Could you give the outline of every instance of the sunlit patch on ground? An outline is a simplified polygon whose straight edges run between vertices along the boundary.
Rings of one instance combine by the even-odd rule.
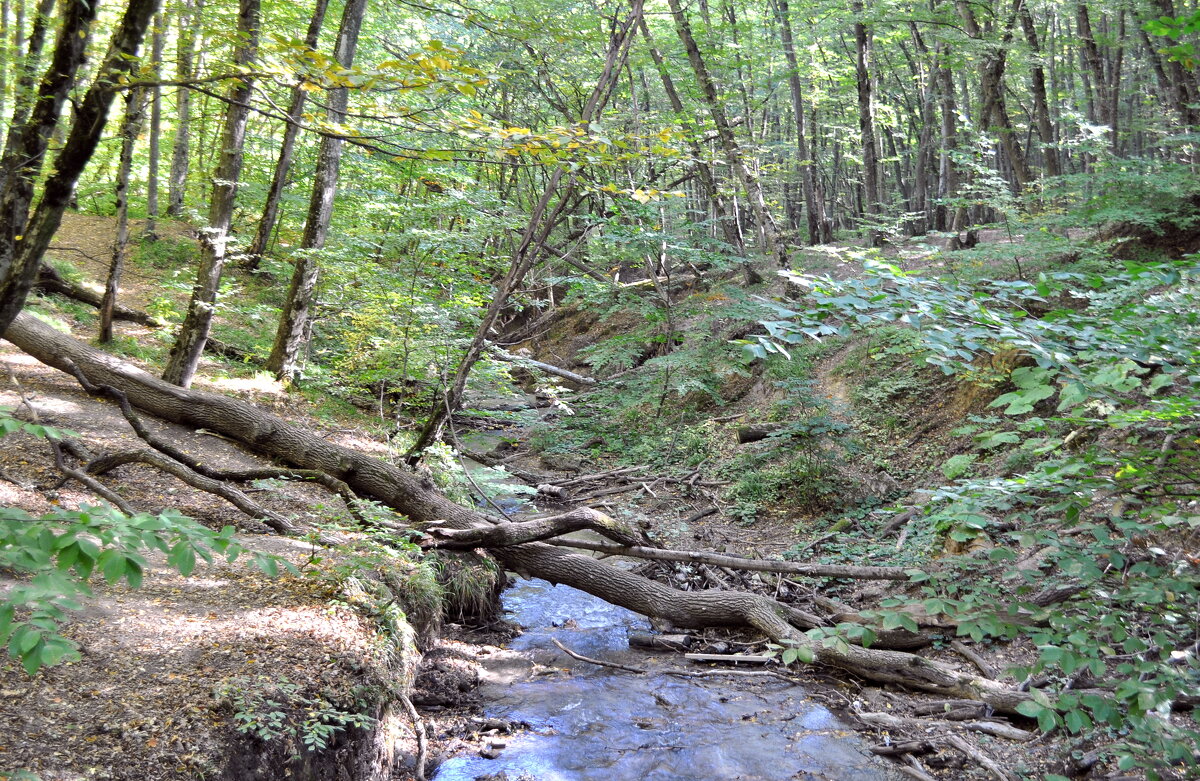
[[[240,395],[247,395],[283,397],[286,392],[285,385],[266,372],[257,372],[253,377],[207,378],[203,384],[218,392],[233,393]]]

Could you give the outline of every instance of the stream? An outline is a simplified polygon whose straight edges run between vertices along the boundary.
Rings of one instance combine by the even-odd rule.
[[[669,676],[668,669],[700,669],[669,653],[647,653],[628,647],[628,631],[649,629],[645,618],[570,587],[539,580],[518,580],[502,597],[508,617],[526,630],[499,653],[484,658],[480,694],[485,703],[484,716],[529,725],[527,730],[503,738],[505,745],[495,760],[476,755],[453,757],[438,768],[434,781],[473,781],[481,778],[538,781],[730,780],[879,781],[893,778],[886,764],[868,752],[858,736],[825,707],[806,697],[804,689],[775,679],[722,676],[689,679]],[[578,654],[651,670],[641,675],[576,661],[553,645],[554,637]]]
[[[703,678],[669,676],[669,670],[702,670],[672,652],[645,652],[628,646],[628,632],[650,630],[645,617],[573,588],[537,579],[516,579],[501,597],[506,617],[524,629],[504,650],[481,657],[480,688],[484,717],[525,727],[501,738],[493,759],[464,753],[439,765],[433,781],[674,781],[755,781],[890,781],[896,777],[886,762],[869,753],[855,732],[830,711],[806,695],[805,689],[774,678],[715,675]],[[647,674],[630,673],[575,660],[553,645],[554,638],[580,655],[648,670]],[[472,433],[471,446],[484,451],[499,441],[495,434]],[[521,510],[519,496],[495,497],[507,512]],[[467,459],[464,466],[473,472],[482,466]]]

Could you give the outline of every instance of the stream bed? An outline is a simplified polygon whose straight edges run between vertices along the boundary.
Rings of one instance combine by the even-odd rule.
[[[525,629],[505,650],[484,657],[481,688],[485,717],[527,725],[527,729],[503,737],[504,746],[492,760],[479,755],[451,757],[438,768],[434,781],[473,781],[477,779],[553,781],[781,780],[880,781],[894,778],[886,763],[870,754],[858,736],[821,704],[807,697],[803,688],[770,678],[726,676],[686,679],[665,674],[672,669],[698,669],[674,654],[642,652],[628,647],[628,631],[648,629],[645,618],[569,587],[538,580],[519,580],[502,597],[509,618]],[[552,644],[555,638],[578,654],[650,670],[643,676],[574,660]]]

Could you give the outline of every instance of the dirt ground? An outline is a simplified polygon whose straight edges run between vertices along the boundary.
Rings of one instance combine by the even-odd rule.
[[[254,740],[236,732],[231,695],[254,685],[299,684],[302,693],[336,703],[353,702],[361,688],[379,685],[372,670],[379,629],[350,606],[336,601],[336,583],[321,567],[309,566],[318,550],[309,542],[264,534],[266,528],[215,498],[141,465],[125,466],[100,479],[141,511],[172,507],[215,529],[232,523],[248,551],[277,556],[295,565],[302,574],[269,577],[244,557],[233,563],[219,562],[185,578],[166,565],[161,554],[149,555],[145,584],[136,590],[94,579],[95,595],[66,627],[66,636],[78,644],[82,659],[47,669],[31,680],[14,660],[5,658],[0,667],[0,778],[25,768],[46,779],[87,778],[142,779],[212,776],[227,772],[229,756],[255,751]],[[66,375],[43,366],[0,341],[0,405],[18,409],[18,416],[30,418],[25,399],[44,423],[72,430],[94,453],[139,447],[140,443],[114,405],[90,398]],[[0,441],[0,502],[38,515],[57,507],[74,508],[97,503],[97,498],[73,482],[62,484],[45,441],[15,433]],[[276,511],[312,520],[335,510],[340,502],[305,484],[286,483],[253,494],[256,500]],[[148,420],[148,425],[185,443],[188,452],[204,461],[238,468],[260,463],[225,440]]]

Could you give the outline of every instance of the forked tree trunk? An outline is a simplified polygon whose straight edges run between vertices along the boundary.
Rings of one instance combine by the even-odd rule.
[[[292,380],[298,374],[301,353],[309,338],[311,313],[319,271],[316,255],[324,246],[332,214],[341,157],[342,139],[328,134],[321,141],[303,238],[295,260],[294,271],[267,366],[280,379]],[[345,7],[335,48],[335,59],[344,69],[352,66],[368,0],[348,0]],[[345,121],[349,93],[345,87],[336,87],[331,91],[328,109],[328,121],[335,126]]]
[[[259,453],[305,469],[317,469],[349,485],[359,496],[374,499],[406,515],[412,522],[461,529],[490,526],[494,521],[473,510],[452,503],[436,490],[431,480],[362,453],[334,445],[309,430],[288,423],[242,400],[174,386],[106,353],[76,341],[25,313],[16,319],[5,338],[39,361],[68,372],[74,364],[92,384],[109,385],[125,393],[131,405],[169,421],[221,434]],[[870,680],[899,684],[945,695],[984,701],[1000,712],[1011,713],[1031,695],[910,653],[812,642],[796,626],[804,622],[794,609],[766,597],[748,593],[716,590],[683,592],[590,557],[563,551],[543,542],[497,548],[491,552],[507,570],[578,588],[609,602],[683,628],[752,627],[777,640],[788,640],[811,650],[816,661],[850,671]]]
[[[251,94],[252,79],[247,77],[238,80],[230,92],[219,163],[214,173],[214,191],[210,207],[208,224],[201,234],[200,243],[201,259],[188,310],[167,360],[163,376],[168,381],[186,388],[190,385],[209,334],[226,257],[229,233],[243,162],[243,151]],[[239,43],[234,56],[234,71],[247,71],[257,55],[259,29],[260,0],[239,0]]]

